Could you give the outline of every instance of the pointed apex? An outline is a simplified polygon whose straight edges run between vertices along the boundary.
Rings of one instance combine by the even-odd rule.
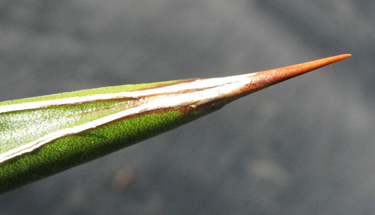
[[[281,74],[279,75],[284,75],[284,77],[279,76],[284,80],[309,72],[322,67],[342,60],[351,57],[351,55],[349,54],[342,54],[344,55],[339,55],[325,58],[317,60],[299,64],[294,65],[276,69],[263,72],[278,71],[276,72]]]
[[[249,79],[251,80],[249,84],[242,90],[241,96],[249,94],[275,84],[306,73],[322,67],[350,57],[352,56],[349,53],[340,55],[329,57],[317,60],[299,64],[294,65],[275,69],[264,71],[259,72],[248,75]]]

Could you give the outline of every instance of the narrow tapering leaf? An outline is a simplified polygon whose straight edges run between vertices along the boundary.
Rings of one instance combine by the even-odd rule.
[[[249,74],[222,78],[202,79],[194,79],[145,84],[110,87],[88,90],[10,101],[0,103],[0,193],[4,192],[62,171],[141,141],[174,128],[212,112],[222,107],[226,104],[236,99],[267,87],[274,84],[346,58],[351,55],[346,54],[292,66]]]

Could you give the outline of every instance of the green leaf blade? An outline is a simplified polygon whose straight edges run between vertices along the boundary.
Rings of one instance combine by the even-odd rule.
[[[68,127],[76,126],[129,108],[131,101],[108,101],[106,102],[98,102],[85,104],[65,106],[59,106],[47,108],[23,111],[12,112],[7,114],[0,114],[1,126],[4,128],[0,134],[1,143],[0,154],[36,140],[46,135]]]
[[[142,116],[132,118],[101,127],[95,130],[90,130],[77,135],[64,137],[54,141],[32,152],[16,158],[6,163],[0,164],[0,193],[4,192],[46,177],[60,172],[77,165],[81,164],[131,145],[182,125],[210,113],[216,109],[200,110],[188,113],[184,113],[178,110],[173,110],[157,113],[146,114]]]

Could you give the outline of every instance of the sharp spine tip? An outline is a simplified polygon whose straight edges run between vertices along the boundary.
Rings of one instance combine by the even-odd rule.
[[[258,72],[248,77],[252,80],[250,85],[249,83],[246,88],[242,90],[241,94],[245,95],[262,89],[275,84],[289,79],[303,74],[317,69],[322,67],[342,60],[351,57],[351,54],[344,54],[340,55],[334,56],[312,61],[303,63],[289,66],[275,69]]]

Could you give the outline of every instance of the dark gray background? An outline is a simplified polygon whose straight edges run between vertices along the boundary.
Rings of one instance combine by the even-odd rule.
[[[0,197],[0,214],[263,214],[375,214],[375,131],[374,81],[375,1],[366,0],[326,0],[304,1],[282,0],[208,0],[204,1],[168,0],[27,0],[2,0],[0,6],[0,101],[98,87],[200,77],[204,78],[234,75],[286,66],[338,54],[351,53],[354,57],[267,89],[235,102],[215,113],[172,131],[110,155],[6,194]]]

